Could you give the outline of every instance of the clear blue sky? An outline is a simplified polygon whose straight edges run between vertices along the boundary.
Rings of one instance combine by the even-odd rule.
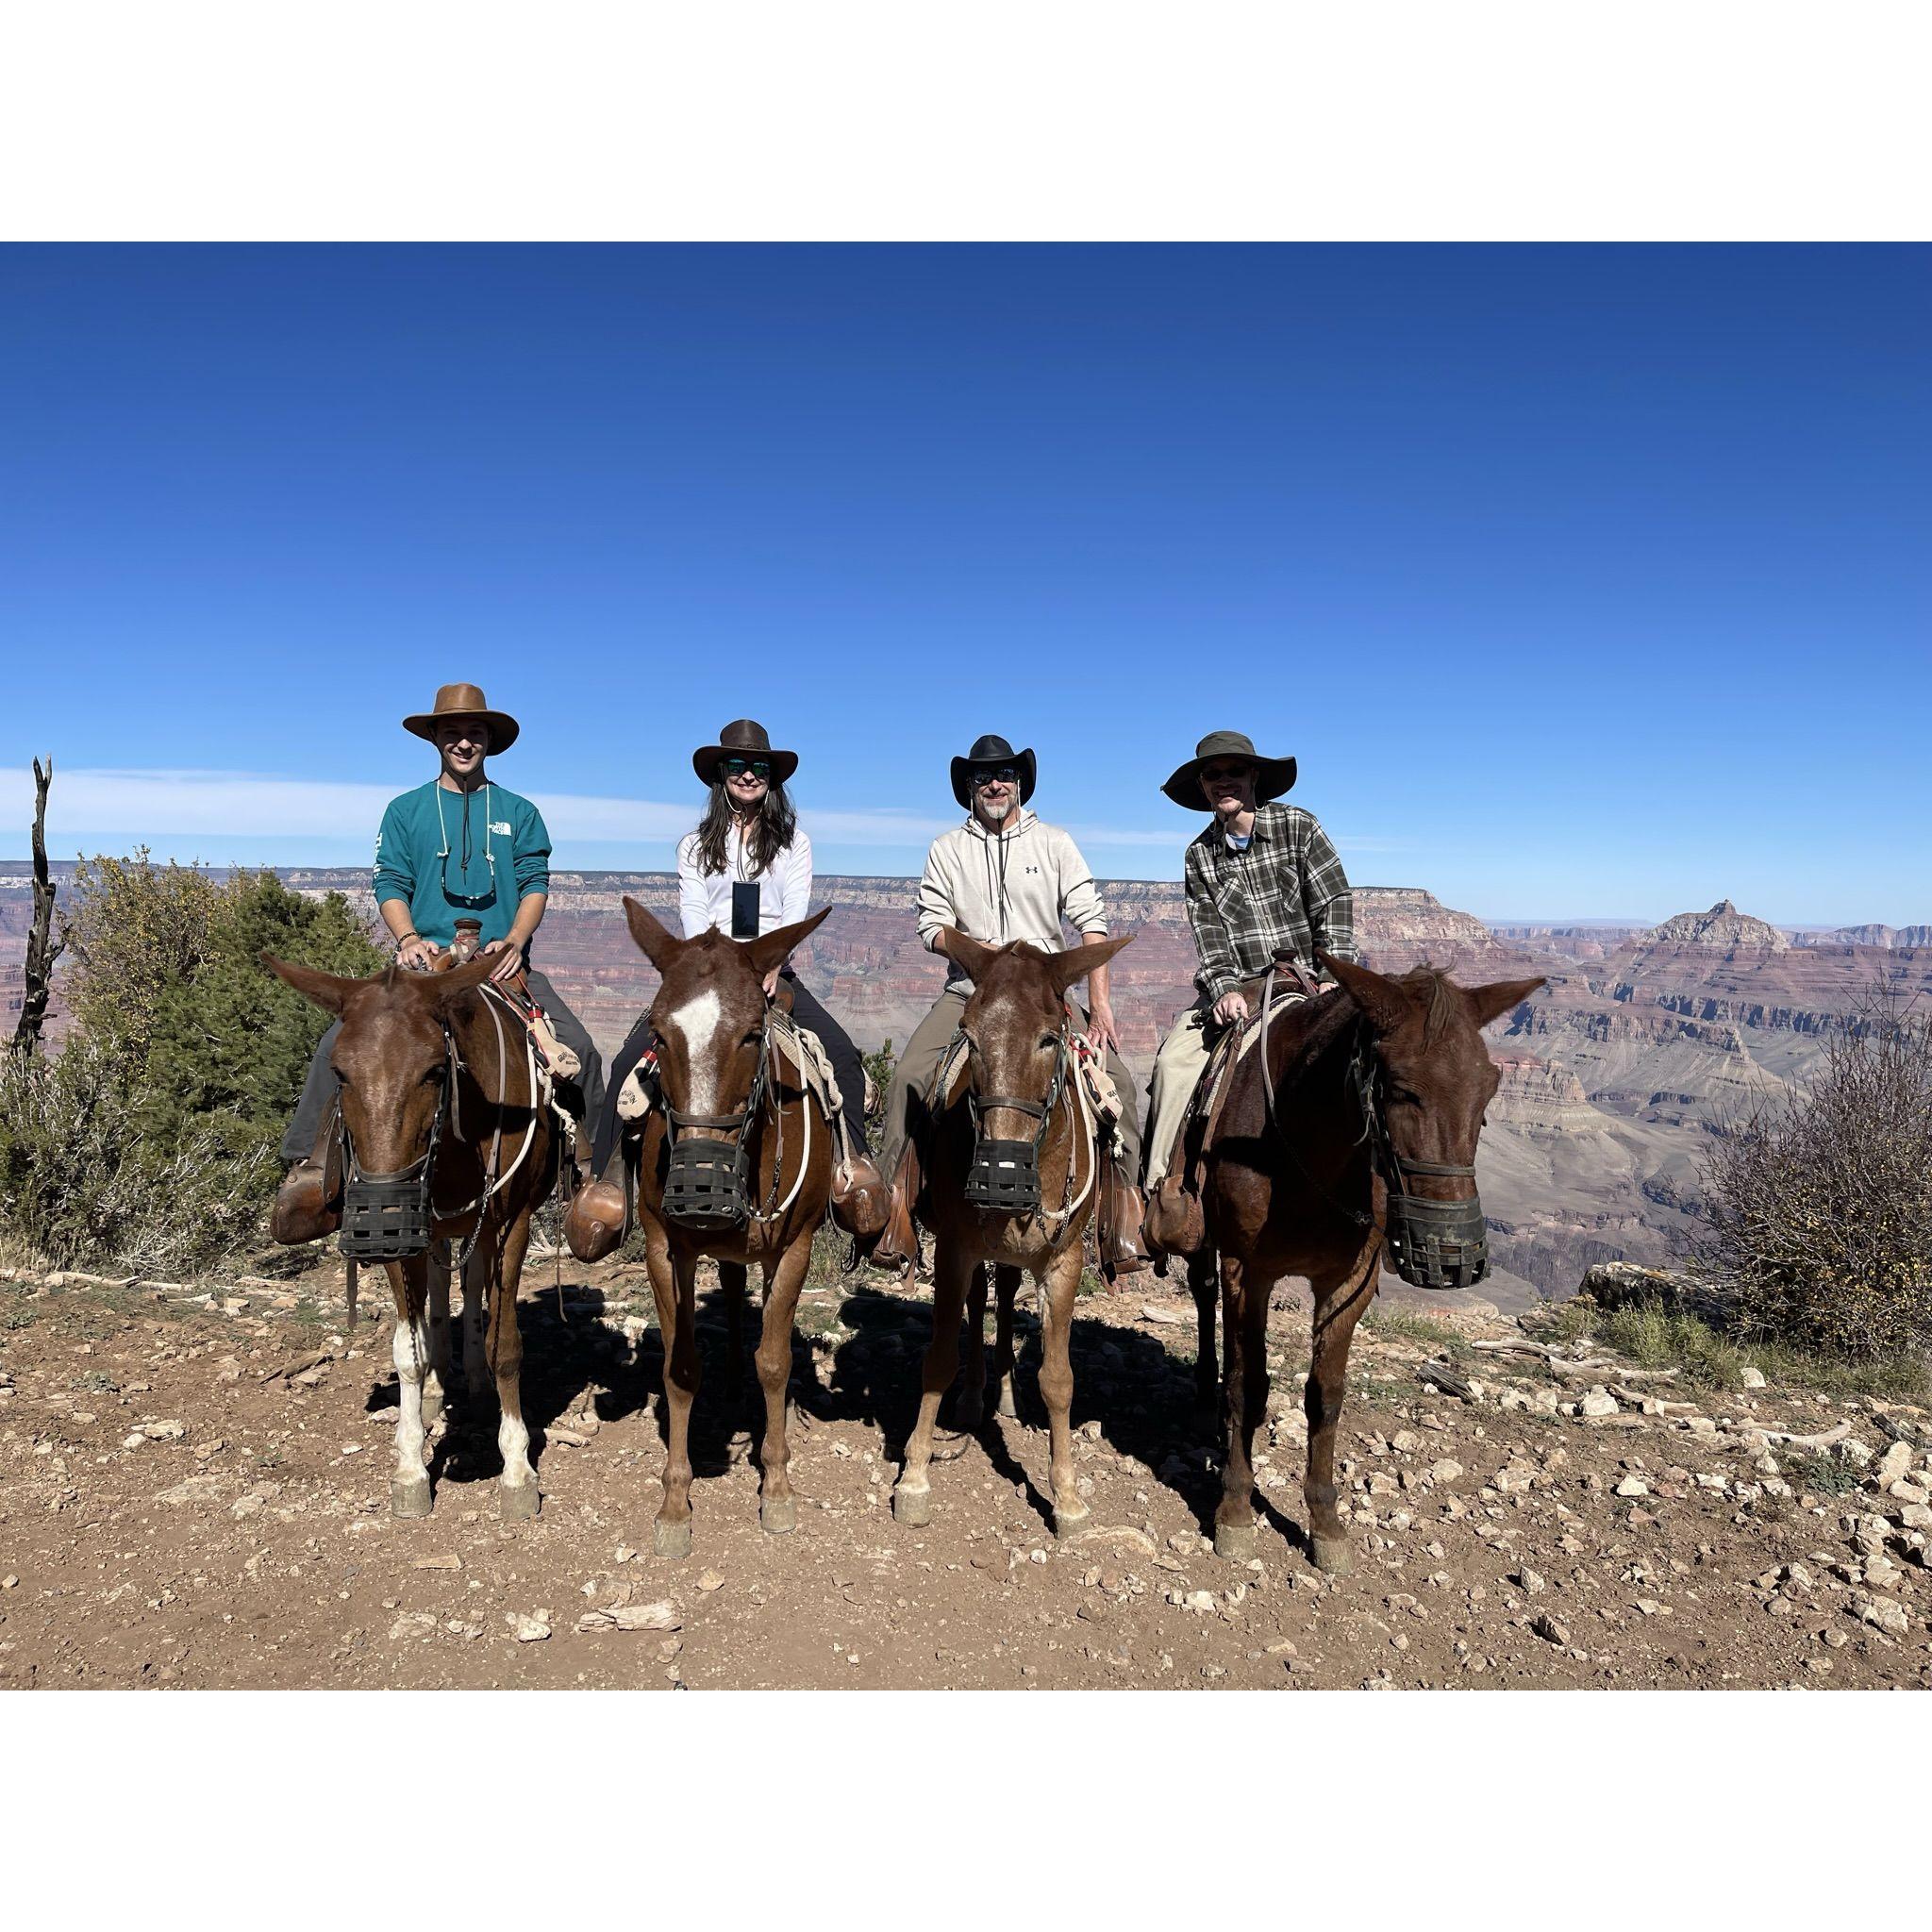
[[[1724,896],[1779,921],[1932,921],[1932,250],[1831,248],[10,248],[0,250],[0,856],[25,855],[27,758],[56,756],[56,853],[131,843],[211,860],[364,861],[382,799],[434,769],[396,722],[447,678],[470,677],[525,724],[498,775],[552,807],[559,865],[662,865],[699,800],[688,753],[731,716],[754,713],[804,757],[795,791],[824,870],[918,871],[929,828],[954,816],[945,761],[986,729],[1039,748],[1041,813],[1079,829],[1100,874],[1175,878],[1193,821],[1157,791],[1202,731],[1228,724],[1301,760],[1300,787],[1361,883],[1417,884],[1484,916],[1661,916]]]

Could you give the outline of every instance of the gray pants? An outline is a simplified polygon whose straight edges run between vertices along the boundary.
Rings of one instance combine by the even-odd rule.
[[[962,988],[948,986],[921,1023],[897,1059],[882,1130],[885,1143],[880,1158],[880,1170],[889,1181],[895,1173],[908,1133],[923,1124],[924,1097],[949,1042],[958,1028],[970,994]],[[1142,1153],[1137,1084],[1115,1052],[1108,1050],[1103,1063],[1124,1103],[1119,1131],[1125,1149],[1124,1164],[1128,1177],[1138,1179]],[[1077,1002],[1070,1002],[1081,1028],[1087,1024],[1086,1011]]]
[[[585,1027],[543,975],[532,969],[525,972],[530,994],[546,1012],[560,1041],[576,1053],[582,1067],[578,1079],[557,1082],[557,1096],[579,1124],[579,1148],[587,1156],[590,1142],[585,1124],[594,1122],[601,1107],[603,1086],[601,1058]],[[294,1114],[281,1143],[281,1158],[290,1165],[309,1156],[336,1092],[337,1083],[328,1058],[341,1027],[339,1020],[328,1026],[318,1044]]]

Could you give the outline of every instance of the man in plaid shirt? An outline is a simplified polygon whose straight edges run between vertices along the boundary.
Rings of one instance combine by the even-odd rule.
[[[1185,862],[1186,905],[1201,964],[1194,979],[1201,997],[1177,1021],[1158,1050],[1153,1076],[1145,1178],[1150,1191],[1165,1175],[1193,1089],[1208,1058],[1208,1028],[1244,1023],[1251,1016],[1241,984],[1268,971],[1277,948],[1287,949],[1310,980],[1320,978],[1314,948],[1351,961],[1356,958],[1350,889],[1336,850],[1312,813],[1276,802],[1295,783],[1295,759],[1260,758],[1244,733],[1211,732],[1161,789],[1185,809],[1212,811],[1212,821],[1188,846]]]

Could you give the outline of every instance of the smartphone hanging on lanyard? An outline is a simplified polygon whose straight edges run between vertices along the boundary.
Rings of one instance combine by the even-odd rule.
[[[734,881],[732,885],[731,937],[735,940],[758,939],[759,932],[759,887],[758,881],[744,882]]]

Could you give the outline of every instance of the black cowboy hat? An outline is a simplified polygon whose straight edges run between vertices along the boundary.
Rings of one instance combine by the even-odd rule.
[[[1006,740],[996,735],[984,735],[976,740],[964,757],[955,757],[951,761],[951,778],[956,799],[964,808],[971,809],[968,777],[974,768],[1012,764],[1017,768],[1021,805],[1025,805],[1034,791],[1038,765],[1032,748],[1016,754]]]
[[[453,683],[438,688],[431,712],[408,716],[403,722],[406,730],[434,743],[437,726],[451,720],[479,718],[489,725],[491,737],[490,750],[491,755],[508,749],[517,739],[520,728],[516,720],[505,712],[491,709],[480,687],[465,683]]]
[[[1277,797],[1293,788],[1297,770],[1295,758],[1271,758],[1260,756],[1247,735],[1232,731],[1210,732],[1198,741],[1194,758],[1181,765],[1161,787],[1163,793],[1185,809],[1202,813],[1208,809],[1199,785],[1200,768],[1210,759],[1241,758],[1257,765],[1255,792],[1257,805]]]
[[[697,777],[708,786],[720,782],[719,765],[725,757],[761,757],[771,763],[771,783],[783,785],[796,771],[799,760],[795,752],[773,749],[766,729],[753,719],[738,719],[721,729],[717,743],[699,748],[692,756],[692,765]]]

